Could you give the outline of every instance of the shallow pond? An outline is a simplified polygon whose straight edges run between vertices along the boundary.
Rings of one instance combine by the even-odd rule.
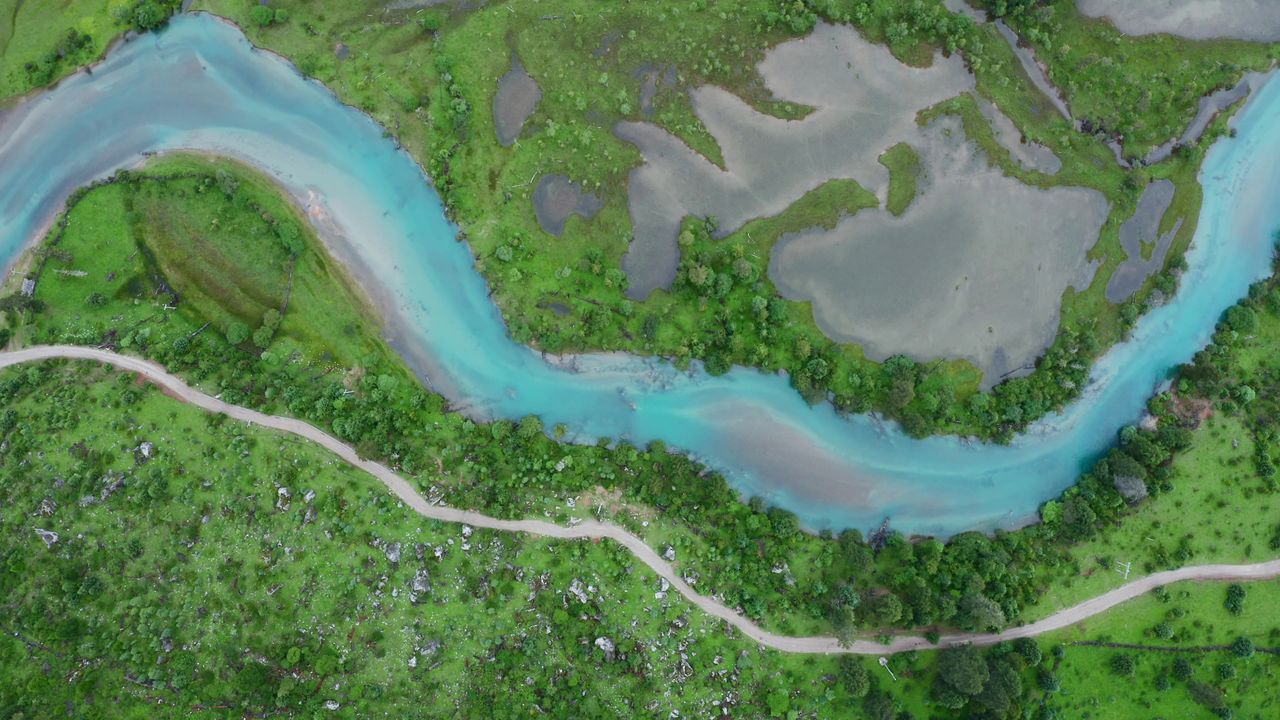
[[[238,31],[206,15],[178,17],[165,32],[140,38],[116,50],[90,75],[78,75],[22,104],[0,120],[0,256],[9,265],[48,224],[72,189],[140,161],[144,153],[185,148],[228,154],[258,166],[299,198],[337,255],[348,264],[385,314],[389,339],[433,386],[473,416],[515,418],[538,413],[549,426],[564,422],[578,440],[625,437],[640,444],[659,438],[725,472],[733,486],[797,512],[805,526],[872,528],[887,516],[903,532],[949,534],[965,529],[1015,526],[1033,516],[1038,505],[1072,483],[1080,470],[1112,442],[1118,428],[1137,419],[1151,390],[1205,343],[1219,315],[1267,270],[1280,215],[1280,83],[1272,82],[1255,95],[1237,121],[1238,138],[1219,142],[1208,155],[1203,176],[1206,199],[1181,290],[1173,300],[1140,320],[1132,341],[1114,348],[1099,362],[1085,397],[1006,447],[970,444],[949,436],[917,441],[868,417],[839,418],[828,405],[809,407],[781,377],[738,368],[721,377],[676,370],[665,362],[616,354],[584,355],[555,364],[511,340],[464,245],[418,166],[371,121],[271,54],[253,51]]]
[[[1086,15],[1093,17],[1107,16],[1122,32],[1135,35],[1165,33],[1193,39],[1228,38],[1269,42],[1280,41],[1280,3],[1275,0],[1077,0],[1078,7]]]
[[[1031,366],[1056,335],[1061,297],[1065,288],[1087,289],[1097,266],[1086,259],[1110,208],[1101,192],[1080,188],[1039,189],[1019,183],[988,163],[987,156],[966,138],[959,119],[948,115],[932,122],[910,141],[921,157],[924,174],[918,195],[900,218],[879,207],[843,219],[831,230],[817,228],[785,237],[773,249],[769,275],[787,298],[813,301],[816,320],[828,336],[860,345],[871,359],[881,360],[900,352],[925,362],[938,357],[965,357],[984,372],[985,387]]]

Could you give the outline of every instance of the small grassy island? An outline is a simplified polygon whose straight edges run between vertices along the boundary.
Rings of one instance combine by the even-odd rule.
[[[973,2],[988,19],[933,1],[411,3],[195,0],[190,7],[223,16],[370,115],[425,167],[469,244],[515,339],[545,351],[614,350],[704,364],[714,374],[738,364],[788,372],[797,392],[849,412],[879,411],[918,435],[952,431],[1000,441],[1077,396],[1093,361],[1175,288],[1202,199],[1195,174],[1238,100],[1163,159],[1138,162],[1189,127],[1202,98],[1273,64],[1280,45],[1119,33],[1107,20],[1082,16],[1072,0]],[[609,540],[558,540],[426,519],[319,444],[199,409],[133,375],[84,360],[46,360],[0,368],[0,717],[560,717],[999,718],[1272,717],[1280,680],[1280,581],[1173,583],[1066,628],[1012,641],[875,655],[798,654],[768,648],[699,608],[624,547]],[[1148,405],[1149,414],[1023,530],[932,539],[885,532],[806,533],[791,513],[736,493],[720,476],[660,444],[570,444],[536,418],[477,422],[422,384],[383,338],[378,310],[318,236],[306,203],[240,161],[172,152],[77,191],[0,290],[0,351],[53,344],[91,346],[148,359],[220,401],[307,422],[393,470],[431,503],[512,519],[612,522],[641,538],[692,587],[781,636],[833,635],[844,642],[996,631],[1045,618],[1145,575],[1192,565],[1260,563],[1280,557],[1280,279],[1261,280],[1219,323],[1211,341]],[[1012,188],[1025,199],[1077,192],[1100,224],[1075,261],[1097,267],[1081,285],[1064,284],[1050,339],[1034,364],[1001,383],[970,359],[882,353],[830,337],[814,301],[788,300],[772,263],[802,237],[927,218],[943,189],[975,180],[988,192]],[[17,98],[92,62],[122,30],[159,27],[178,2],[0,2],[0,97]],[[907,108],[852,158],[810,154],[796,173],[754,152],[812,130],[812,143],[870,122],[794,90],[829,81],[835,96],[857,72],[907,77],[946,98]],[[775,191],[752,206],[722,186],[724,212],[670,217],[669,283],[637,298],[629,274],[638,188],[725,177]],[[1142,222],[1168,253],[1116,303],[1111,283],[1145,207],[1161,209]],[[787,86],[787,58],[836,48],[850,56],[840,76]],[[1014,55],[1027,50],[1067,107],[1065,118]]]

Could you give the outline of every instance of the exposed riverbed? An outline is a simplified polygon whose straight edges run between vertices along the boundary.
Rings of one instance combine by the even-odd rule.
[[[916,441],[867,417],[839,418],[828,405],[808,407],[783,378],[738,368],[721,377],[677,370],[665,362],[616,354],[584,355],[554,364],[510,339],[474,263],[418,166],[371,121],[271,54],[254,51],[238,31],[205,15],[178,17],[164,33],[142,37],[116,50],[90,75],[79,74],[21,104],[0,121],[0,258],[10,265],[37,236],[74,188],[138,162],[144,152],[189,149],[233,155],[265,171],[298,197],[307,197],[335,254],[347,263],[385,314],[388,335],[419,373],[466,412],[479,417],[541,416],[547,424],[565,423],[575,439],[626,438],[641,444],[658,438],[724,471],[735,487],[795,511],[807,527],[873,527],[888,515],[901,531],[948,534],[967,529],[1015,526],[1033,516],[1040,503],[1062,491],[1113,439],[1118,428],[1136,420],[1154,387],[1206,342],[1218,317],[1269,267],[1273,231],[1280,226],[1280,84],[1273,81],[1256,93],[1237,120],[1238,138],[1222,140],[1209,152],[1202,177],[1205,199],[1182,287],[1175,299],[1141,319],[1131,342],[1115,347],[1100,361],[1084,398],[1006,447],[968,444],[949,436]]]

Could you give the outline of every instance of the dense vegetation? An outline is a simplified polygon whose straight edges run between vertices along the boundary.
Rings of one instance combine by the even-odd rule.
[[[428,570],[439,617],[403,602],[420,565],[391,563],[382,544],[391,535],[442,547],[459,532],[401,516],[388,500],[308,448],[186,411],[130,382],[87,370],[44,367],[3,373],[2,587],[11,627],[0,645],[4,710],[91,707],[100,714],[150,716],[157,701],[194,713],[311,714],[333,700],[343,713],[498,716],[538,709],[565,716],[584,693],[611,714],[713,713],[713,700],[748,715],[825,714],[860,703],[868,717],[955,715],[1132,717],[1139,707],[1115,702],[1133,676],[1225,717],[1275,685],[1273,656],[1247,657],[1236,636],[1274,647],[1247,596],[1221,588],[1194,609],[1197,619],[1240,611],[1251,625],[1184,626],[1177,594],[1147,639],[1115,629],[1112,642],[1197,644],[1218,666],[1182,667],[1163,651],[1068,646],[1061,656],[1025,645],[894,658],[904,683],[892,685],[872,663],[776,657],[722,636],[673,598],[657,613],[646,598],[656,582],[614,548],[551,545],[481,533],[469,541],[485,558]],[[1172,391],[1152,401],[1152,422],[1122,432],[1118,447],[1060,499],[1045,504],[1042,524],[1017,532],[917,541],[891,533],[871,547],[856,529],[834,538],[801,532],[791,514],[740,499],[722,480],[662,446],[562,446],[535,418],[482,425],[446,410],[377,339],[375,323],[294,208],[261,178],[230,163],[176,157],[80,194],[33,259],[36,297],[4,297],[0,341],[98,343],[154,358],[225,400],[305,418],[397,467],[431,497],[500,515],[608,516],[676,553],[681,571],[779,631],[873,633],[896,627],[997,628],[1115,584],[1117,559],[1145,572],[1207,559],[1243,560],[1280,549],[1275,471],[1280,299],[1274,280],[1258,284]],[[736,362],[789,370],[800,392],[854,411],[884,409],[919,434],[945,427],[1000,437],[1072,397],[1094,355],[1138,316],[1142,300],[1120,309],[1101,307],[1097,287],[1066,304],[1063,332],[1034,375],[979,395],[971,368],[897,358],[878,366],[821,338],[804,308],[775,297],[763,264],[776,237],[873,206],[876,200],[851,180],[830,182],[782,213],[715,241],[713,218],[686,221],[678,286],[641,304],[624,300],[618,265],[627,225],[618,185],[636,157],[607,133],[614,119],[636,116],[637,64],[659,56],[679,65],[682,86],[716,81],[781,117],[805,112],[763,98],[750,69],[765,45],[808,30],[820,15],[850,21],[916,63],[937,46],[965,53],[987,92],[1027,131],[1064,157],[1063,178],[1091,175],[1125,208],[1148,178],[1174,176],[1180,187],[1173,214],[1195,215],[1195,148],[1163,166],[1127,173],[1107,164],[1099,138],[1073,137],[1054,118],[1035,120],[1033,96],[1009,75],[1007,51],[989,32],[922,3],[750,3],[729,13],[712,4],[612,6],[566,0],[563,18],[517,3],[486,10],[438,8],[367,15],[349,3],[248,3],[204,3],[256,27],[254,39],[285,52],[377,118],[427,165],[471,238],[517,338],[554,349],[609,346],[703,361],[715,371]],[[534,131],[512,151],[498,150],[484,111],[509,56],[491,51],[497,38],[510,38],[545,90]],[[523,182],[542,169],[562,170],[610,199],[591,225],[571,219],[562,243],[549,244],[530,219]],[[676,88],[657,92],[654,119],[714,159],[718,152]],[[1002,156],[970,98],[934,109],[962,116],[968,132],[1007,173],[1041,184]],[[1071,84],[1054,75],[1076,107],[1104,117],[1105,81]],[[620,590],[579,608],[562,590],[589,571]],[[47,553],[31,526],[48,496],[60,539]],[[1219,57],[1257,49],[1205,45],[1190,66],[1228,75]],[[1194,100],[1177,94],[1148,112],[1175,118]],[[428,651],[406,672],[410,655],[464,626],[466,637]],[[612,47],[588,62],[596,40],[621,27]],[[89,58],[63,53],[50,78]],[[568,301],[567,320],[539,308],[548,300]],[[165,437],[155,457],[141,457],[141,441]],[[668,704],[647,705],[673,683],[682,689]],[[1173,289],[1176,261],[1150,287]],[[1136,54],[1148,39],[1110,39]],[[351,43],[349,59],[336,59],[333,42]],[[318,499],[310,523],[303,481]],[[594,639],[612,638],[614,659]],[[673,25],[687,42],[670,44]]]
[[[101,0],[72,0],[56,3],[15,0],[0,0],[0,105],[10,96],[22,94],[60,79],[81,66],[97,59],[111,42],[126,30],[147,31],[161,27],[179,6],[182,0],[126,0],[108,3]]]
[[[683,570],[755,617],[793,633],[831,627],[845,634],[898,626],[998,627],[1018,618],[1054,584],[1083,572],[1071,546],[1107,533],[1146,497],[1175,491],[1173,454],[1188,447],[1201,414],[1187,409],[1209,405],[1192,393],[1162,396],[1151,402],[1157,429],[1127,428],[1116,449],[1062,498],[1044,506],[1044,523],[1018,532],[913,542],[891,532],[875,554],[856,529],[834,538],[801,533],[794,516],[756,500],[743,504],[723,481],[663,447],[558,445],[535,418],[479,425],[443,409],[442,399],[424,391],[375,337],[341,276],[296,213],[264,180],[234,164],[178,156],[81,194],[36,255],[40,262],[34,299],[12,296],[4,301],[20,341],[102,344],[151,356],[229,401],[302,417],[332,430],[367,456],[385,458],[416,479],[425,494],[508,517],[546,511],[561,519],[578,512],[613,516],[658,545],[671,544]],[[1202,551],[1183,539],[1175,552],[1157,553],[1147,570],[1190,561]],[[176,269],[163,257],[182,233],[185,262]],[[1248,310],[1257,328],[1280,325],[1272,310]],[[1244,519],[1206,508],[1205,515],[1231,528]],[[1240,409],[1238,400],[1220,402],[1223,414]],[[1237,336],[1224,329],[1215,348]],[[1248,383],[1269,391],[1263,377]]]
[[[1180,586],[1141,599],[1077,629],[981,651],[970,648],[892,657],[894,680],[870,658],[793,656],[760,649],[694,609],[616,545],[554,542],[422,520],[392,500],[376,483],[302,442],[185,407],[129,375],[108,372],[91,363],[44,363],[0,371],[0,611],[0,717],[299,717],[617,717],[729,714],[748,717],[1077,717],[1130,717],[1157,702],[1189,710],[1197,701],[1222,717],[1262,718],[1279,670],[1280,628],[1269,609],[1280,599],[1280,584]]]
[[[1193,235],[1200,194],[1194,178],[1204,142],[1153,168],[1122,169],[1104,143],[1110,133],[1077,133],[1026,80],[1011,50],[992,27],[946,11],[938,0],[894,1],[606,4],[565,0],[550,14],[541,3],[509,2],[500,7],[438,6],[403,11],[277,0],[271,6],[288,10],[288,21],[256,30],[247,1],[206,0],[200,6],[241,22],[254,42],[281,52],[383,124],[425,166],[473,249],[515,339],[548,351],[615,350],[668,357],[680,364],[698,359],[715,373],[738,363],[786,373],[811,400],[832,399],[841,411],[877,411],[900,422],[914,435],[946,432],[1000,440],[1075,397],[1095,356],[1123,335],[1143,309],[1175,285],[1181,254]],[[771,247],[782,233],[802,229],[815,209],[822,223],[866,206],[867,195],[851,181],[819,188],[777,218],[766,233],[756,223],[709,244],[718,261],[681,256],[705,281],[654,293],[641,303],[628,299],[620,261],[632,231],[626,204],[627,173],[640,161],[634,147],[612,135],[618,120],[646,120],[670,131],[713,162],[722,162],[718,147],[689,104],[685,90],[708,83],[726,88],[766,114],[801,119],[810,109],[773,99],[753,69],[769,46],[808,32],[821,19],[852,24],[909,63],[928,64],[935,50],[961,53],[976,74],[977,93],[996,102],[1027,138],[1051,148],[1064,161],[1063,171],[1053,176],[1023,171],[993,139],[991,127],[967,95],[921,116],[962,114],[966,132],[1005,173],[1031,184],[1089,186],[1112,200],[1112,215],[1090,256],[1102,265],[1088,291],[1066,293],[1059,336],[1029,376],[1006,382],[991,393],[979,393],[980,375],[969,363],[895,358],[888,364],[868,361],[859,348],[830,341],[816,326],[809,305],[783,300],[766,275]],[[1171,178],[1179,188],[1163,229],[1183,218],[1166,270],[1123,306],[1112,306],[1103,297],[1107,279],[1123,258],[1116,232],[1148,180]],[[1161,128],[1190,121],[1199,92],[1270,61],[1266,47],[1240,43],[1179,43],[1194,48],[1181,73],[1183,92],[1142,112]],[[563,173],[605,201],[591,221],[571,218],[558,240],[544,235],[531,213],[530,194],[539,175]],[[539,84],[543,97],[519,142],[507,149],[496,143],[491,109],[499,77],[507,71],[513,51]],[[1137,93],[1144,75],[1124,75],[1132,67],[1146,72],[1168,41],[1119,37],[1103,22],[1077,18],[1072,28],[1108,63],[1122,69],[1106,77]],[[1068,99],[1101,105],[1114,89],[1100,82],[1067,84]],[[897,209],[907,196],[900,181],[892,199]],[[715,225],[715,218],[691,218],[690,223]]]

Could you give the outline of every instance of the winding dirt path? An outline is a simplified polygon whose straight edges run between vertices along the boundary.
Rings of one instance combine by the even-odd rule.
[[[1207,565],[1187,567],[1143,577],[1029,625],[1013,628],[997,633],[943,635],[936,644],[915,636],[897,636],[887,645],[863,639],[844,647],[833,637],[792,637],[771,633],[714,598],[699,594],[663,559],[646,542],[619,526],[588,520],[569,527],[538,520],[505,520],[454,508],[429,504],[409,483],[382,464],[360,459],[350,446],[311,425],[296,419],[269,415],[224,402],[195,389],[153,362],[96,348],[75,346],[38,346],[10,352],[0,352],[0,368],[37,361],[61,358],[96,361],[139,374],[175,397],[210,412],[220,413],[241,421],[289,433],[321,445],[355,467],[377,477],[406,504],[423,517],[496,530],[528,533],[546,537],[566,539],[608,538],[626,547],[636,558],[666,580],[689,601],[708,614],[720,618],[759,643],[779,651],[795,653],[887,655],[912,650],[925,650],[970,643],[984,646],[1011,639],[1034,636],[1061,629],[1098,614],[1165,584],[1189,580],[1261,580],[1280,576],[1280,559],[1249,565]]]

